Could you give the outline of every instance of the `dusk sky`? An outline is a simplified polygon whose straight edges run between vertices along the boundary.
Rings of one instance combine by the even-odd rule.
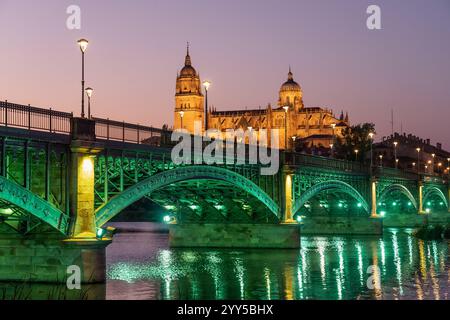
[[[123,0],[70,1],[60,0],[0,0],[0,100],[80,113],[81,54],[76,42],[81,36],[91,41],[86,56],[86,85],[95,89],[92,105],[93,115],[160,127],[164,122],[172,126],[176,75],[183,65],[187,40],[191,45],[192,63],[203,79],[211,80],[210,103],[220,110],[244,109],[277,104],[279,86],[286,80],[289,65],[291,65],[295,80],[302,86],[306,107],[331,107],[337,115],[342,110],[349,112],[351,123],[375,122],[379,138],[390,133],[391,108],[395,113],[395,129],[399,132],[401,123],[405,132],[432,139],[432,143],[443,142],[446,149],[450,149],[450,0],[399,1],[363,0],[320,1],[280,0],[163,0],[159,1]],[[382,30],[368,30],[366,26],[366,9],[371,3],[381,6]],[[73,4],[81,6],[81,30],[70,30],[66,27],[67,7]]]

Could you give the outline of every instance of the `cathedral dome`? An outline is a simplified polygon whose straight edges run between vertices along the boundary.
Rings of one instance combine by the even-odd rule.
[[[288,80],[281,86],[280,91],[280,92],[293,91],[301,91],[301,88],[299,84],[293,80],[293,75],[291,71],[289,70],[288,76]]]
[[[195,76],[197,75],[196,71],[192,66],[188,65],[187,65],[183,67],[180,72],[180,76],[191,76],[189,77]]]

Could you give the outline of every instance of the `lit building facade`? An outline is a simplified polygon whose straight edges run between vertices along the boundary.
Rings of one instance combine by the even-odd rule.
[[[331,109],[317,107],[313,108],[305,107],[303,100],[303,92],[301,87],[294,79],[293,73],[289,70],[287,81],[283,83],[279,91],[278,104],[274,108],[270,104],[263,108],[248,110],[218,111],[214,108],[207,110],[209,114],[205,115],[204,96],[202,92],[200,76],[193,67],[188,49],[184,66],[177,77],[176,86],[174,122],[174,129],[183,128],[194,134],[194,121],[202,121],[202,133],[205,128],[205,116],[208,116],[208,129],[215,129],[223,133],[230,129],[236,130],[241,129],[245,131],[249,129],[257,131],[263,129],[269,131],[278,128],[280,148],[291,148],[296,144],[301,144],[305,147],[321,146],[327,148],[335,142],[335,136],[341,137],[343,130],[350,125],[348,116],[341,113],[340,117],[336,117]]]

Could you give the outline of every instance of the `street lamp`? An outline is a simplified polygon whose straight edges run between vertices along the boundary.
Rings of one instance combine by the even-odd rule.
[[[211,87],[211,82],[207,81],[205,81],[204,80],[203,85],[205,89],[205,131],[208,130],[208,92],[210,85]]]
[[[418,155],[417,158],[418,156],[417,167],[417,172],[419,176],[420,172],[420,154],[421,148],[419,147],[417,148],[416,149]]]
[[[432,172],[434,175],[435,167],[435,156],[436,156],[434,153],[431,155],[433,159],[432,162]]]
[[[88,98],[88,119],[91,119],[91,98],[93,94],[93,91],[95,91],[91,88],[89,87],[85,89],[86,94]]]
[[[295,153],[295,142],[297,138],[298,137],[294,136],[292,137],[293,143],[293,145],[292,149]]]
[[[180,115],[181,129],[183,129],[183,120],[185,112],[184,111],[180,111],[179,114]]]
[[[442,173],[441,172],[442,163],[440,161],[438,164],[438,174]]]
[[[394,154],[395,164],[395,168],[397,168],[397,162],[398,164],[397,157],[397,150],[398,142],[396,141],[392,144],[394,144]]]
[[[374,167],[373,166],[373,145],[374,133],[372,132],[370,132],[369,135],[371,148],[370,153],[370,168]]]
[[[383,167],[383,155],[379,155],[380,161],[380,167]]]
[[[84,76],[84,56],[88,46],[89,41],[85,39],[81,39],[77,42],[80,48],[82,55],[82,96],[81,113],[81,117],[83,118],[85,117],[84,106],[84,97],[85,91],[84,87],[85,83]]]
[[[359,150],[357,149],[354,150],[355,154],[355,160],[358,161],[358,156]]]
[[[285,111],[285,149],[286,151],[288,146],[287,133],[287,122],[288,124],[287,118],[288,114],[289,106],[284,106],[283,108]]]

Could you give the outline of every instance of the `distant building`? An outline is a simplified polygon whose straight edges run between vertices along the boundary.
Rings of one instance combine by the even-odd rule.
[[[395,167],[395,153],[397,154],[398,164],[398,168],[413,171],[417,171],[418,162],[420,162],[420,171],[428,173],[448,173],[450,165],[450,152],[446,151],[442,149],[442,144],[438,143],[432,146],[430,139],[422,139],[411,134],[403,134],[395,133],[394,135],[383,137],[381,142],[374,144],[374,164],[381,165],[382,161],[384,166]],[[416,150],[420,147],[420,153]],[[381,161],[380,155],[384,156]]]
[[[342,112],[339,117],[335,117],[331,110],[324,108],[307,108],[303,102],[303,93],[299,84],[294,81],[293,73],[289,70],[287,81],[283,83],[279,91],[278,105],[274,108],[269,104],[266,108],[252,109],[239,109],[231,111],[219,111],[214,108],[208,110],[208,129],[218,129],[221,133],[229,129],[241,129],[246,130],[250,128],[257,131],[261,129],[271,130],[278,129],[280,138],[279,144],[280,148],[292,148],[294,143],[310,148],[315,147],[329,148],[334,140],[334,136],[342,137],[342,131],[350,125],[349,117]],[[192,65],[191,59],[188,48],[184,66],[177,77],[176,86],[174,118],[174,130],[182,127],[192,133],[194,132],[194,121],[201,121],[203,133],[205,120],[204,96],[202,92],[200,77]],[[285,146],[285,133],[289,145]],[[287,113],[283,107],[289,107]]]

